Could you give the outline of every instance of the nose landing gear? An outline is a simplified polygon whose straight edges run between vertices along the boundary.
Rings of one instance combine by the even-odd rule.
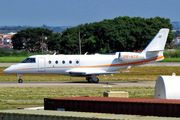
[[[21,79],[21,74],[20,74],[15,75],[20,78],[19,79],[18,82],[21,83],[24,81]]]

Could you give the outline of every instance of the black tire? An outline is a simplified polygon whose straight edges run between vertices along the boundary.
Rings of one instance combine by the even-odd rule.
[[[88,83],[92,83],[93,81],[94,80],[90,77],[89,79],[88,77]]]
[[[19,79],[18,82],[21,83],[24,81],[21,79]]]
[[[98,83],[99,81],[99,79],[97,77],[98,80],[97,81],[93,81],[94,83]]]

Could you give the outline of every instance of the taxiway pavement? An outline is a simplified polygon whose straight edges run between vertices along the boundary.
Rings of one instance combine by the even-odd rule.
[[[104,81],[97,83],[89,83],[85,81],[79,82],[63,82],[59,81],[61,82],[25,82],[21,83],[15,82],[0,82],[0,87],[110,87],[108,88],[112,87],[116,87],[120,88],[125,87],[155,87],[155,81],[143,82],[145,81],[140,82],[136,81],[109,81],[111,82]]]

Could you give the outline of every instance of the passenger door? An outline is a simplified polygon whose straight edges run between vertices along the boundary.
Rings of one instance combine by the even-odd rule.
[[[43,58],[39,58],[38,61],[38,71],[41,72],[45,72],[45,59]]]

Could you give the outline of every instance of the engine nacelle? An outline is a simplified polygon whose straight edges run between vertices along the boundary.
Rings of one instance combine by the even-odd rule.
[[[119,52],[119,55],[118,59],[124,62],[133,62],[145,60],[146,58],[144,54],[133,52]]]

